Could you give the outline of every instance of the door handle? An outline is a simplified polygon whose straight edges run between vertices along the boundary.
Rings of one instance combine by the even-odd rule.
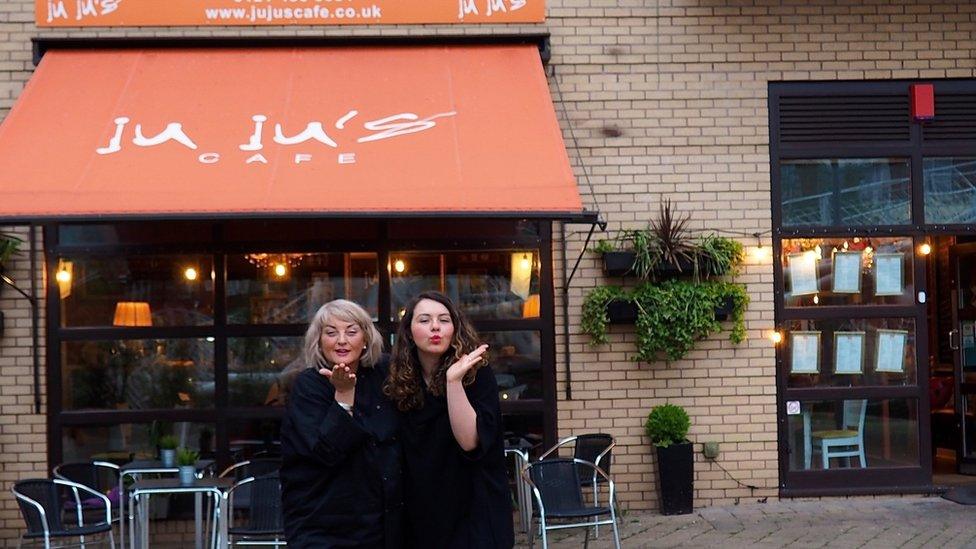
[[[949,345],[950,349],[955,351],[960,349],[958,337],[959,337],[959,329],[954,329],[949,331]]]

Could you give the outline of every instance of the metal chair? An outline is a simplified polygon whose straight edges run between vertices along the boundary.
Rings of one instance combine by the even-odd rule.
[[[44,548],[50,549],[52,539],[79,538],[79,544],[84,549],[87,537],[106,533],[111,549],[115,548],[111,522],[111,504],[108,498],[99,492],[79,483],[57,478],[55,479],[30,479],[16,482],[11,489],[17,501],[28,530],[18,539],[18,548],[26,540],[44,540]],[[92,524],[85,524],[81,497],[82,493],[89,499],[97,499],[101,501],[105,519]],[[63,503],[74,499],[77,526],[67,526],[62,518]]]
[[[534,462],[528,465],[522,473],[531,488],[538,508],[543,549],[548,549],[548,531],[552,530],[582,527],[586,529],[584,548],[588,546],[590,527],[601,524],[612,524],[614,534],[614,542],[616,549],[620,548],[619,535],[616,520],[614,483],[606,473],[592,463],[577,459],[557,458]],[[609,489],[608,506],[586,505],[583,498],[580,469],[584,469],[588,477],[591,470],[597,475],[603,478]],[[569,520],[571,519],[584,519],[580,522],[550,525],[551,520]],[[530,549],[533,545],[535,536],[530,535]],[[600,517],[610,514],[609,518],[600,520]]]
[[[272,473],[277,474],[281,467],[282,461],[280,457],[270,457],[266,458],[255,458],[239,462],[232,465],[223,470],[218,476],[222,478],[234,478],[235,482],[239,483],[245,479],[253,477],[260,477]],[[250,495],[250,488],[245,485],[236,495],[238,506],[242,508],[248,507]]]
[[[119,489],[119,483],[120,467],[113,463],[102,461],[88,461],[86,462],[70,462],[61,464],[54,467],[53,472],[54,477],[74,482],[85,486],[100,493],[110,495],[114,490],[117,500],[113,502],[109,497],[115,519],[112,521],[121,523],[120,503],[122,495],[118,493]],[[90,511],[94,508],[101,509],[101,502],[94,501],[90,498],[81,499],[82,511]],[[74,499],[79,499],[77,492]],[[120,544],[124,541],[120,538]]]
[[[611,471],[612,459],[612,451],[615,445],[615,441],[611,435],[603,433],[594,433],[571,436],[564,438],[541,455],[539,461],[544,460],[561,448],[574,444],[573,458],[594,464],[598,468],[605,472],[608,479]],[[594,506],[599,504],[599,484],[603,482],[603,477],[598,476],[594,469],[591,474],[585,474],[582,467],[580,467],[580,480],[581,486],[592,487]],[[594,528],[595,537],[599,537],[599,528],[597,524]]]
[[[275,547],[288,546],[284,536],[280,481],[277,471],[263,476],[246,478],[234,484],[226,493],[229,502],[228,509],[228,519],[232,520],[235,508],[235,492],[247,487],[250,493],[247,505],[247,518],[244,524],[240,526],[231,525],[228,529],[228,546],[241,545],[271,545]],[[241,538],[235,542],[235,537]]]

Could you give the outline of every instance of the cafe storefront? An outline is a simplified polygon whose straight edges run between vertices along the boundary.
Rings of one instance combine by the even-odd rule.
[[[587,222],[555,117],[537,43],[523,38],[511,43],[376,46],[158,47],[101,48],[98,44],[45,44],[39,67],[0,130],[0,162],[5,166],[3,220],[42,226],[46,289],[48,463],[98,458],[119,461],[155,454],[160,435],[169,435],[223,464],[277,451],[278,432],[291,378],[301,369],[303,332],[320,304],[335,298],[352,299],[368,309],[381,332],[391,338],[406,301],[423,290],[441,290],[458,302],[489,345],[505,417],[507,438],[539,447],[556,439],[552,220]],[[81,84],[90,92],[65,106],[62,91]]]

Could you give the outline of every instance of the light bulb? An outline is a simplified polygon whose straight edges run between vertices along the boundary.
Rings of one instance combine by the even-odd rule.
[[[187,280],[192,281],[197,280],[198,276],[198,272],[195,268],[191,267],[187,267],[184,272],[184,276]]]
[[[531,261],[528,255],[529,254],[523,254],[521,261],[521,266],[523,270],[529,270],[531,267]]]
[[[278,263],[274,265],[274,271],[275,275],[279,277],[283,277],[287,275],[288,270],[286,265],[282,263]]]
[[[70,272],[64,269],[61,269],[56,274],[56,280],[61,283],[67,283],[71,281],[72,276]]]
[[[783,338],[782,334],[778,331],[772,331],[769,336],[771,342],[775,344],[779,344],[782,340]]]
[[[928,255],[930,254],[932,250],[931,245],[927,243],[923,243],[919,248],[919,253],[922,255]]]
[[[394,266],[394,270],[398,273],[403,273],[405,270],[405,264],[403,260],[399,259],[395,261]]]

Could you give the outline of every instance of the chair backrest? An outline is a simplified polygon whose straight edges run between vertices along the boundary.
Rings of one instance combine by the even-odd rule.
[[[254,531],[283,532],[283,516],[280,478],[277,471],[272,473],[257,477],[237,488],[249,488],[250,496],[247,504],[248,514],[248,529]]]
[[[531,463],[527,468],[527,472],[532,483],[538,490],[546,514],[581,509],[584,505],[580,482],[579,470],[576,461],[572,459],[555,458]]]
[[[62,499],[60,490],[53,480],[47,479],[29,479],[16,482],[12,488],[26,524],[28,534],[44,534],[44,524],[45,518],[50,533],[64,530],[61,511]],[[37,507],[21,498],[27,498],[39,504],[45,513],[43,518]]]
[[[78,483],[97,491],[103,493],[110,489],[118,486],[118,480],[119,470],[117,466],[109,463],[94,461],[88,462],[69,462],[57,465],[53,470],[54,476]]]
[[[612,447],[614,443],[614,439],[611,435],[602,433],[588,434],[578,435],[575,442],[574,457],[595,464],[609,474],[612,462]],[[606,451],[601,460],[600,456],[605,450]],[[583,473],[583,466],[581,466],[581,476]]]
[[[867,403],[867,399],[860,399],[856,400],[845,400],[843,404],[843,414],[844,428],[849,429],[856,429],[859,433],[863,433],[866,415]]]

